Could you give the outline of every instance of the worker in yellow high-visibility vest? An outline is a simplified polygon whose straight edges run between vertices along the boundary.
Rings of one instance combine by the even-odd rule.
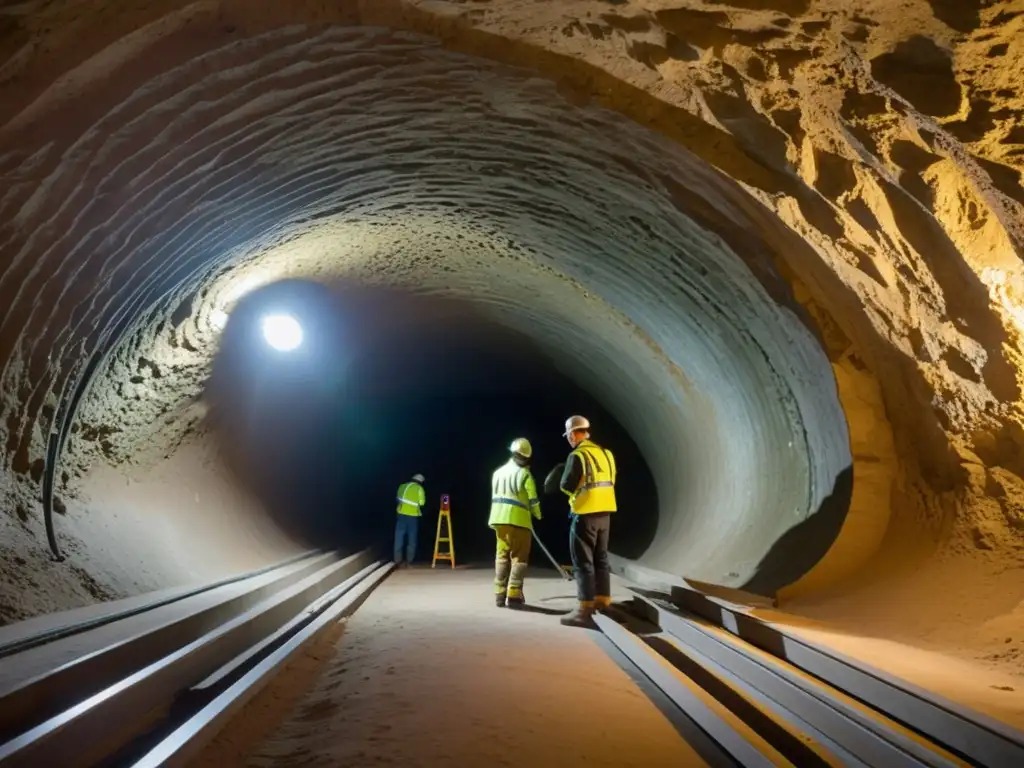
[[[493,473],[489,525],[496,533],[495,582],[495,600],[498,607],[520,608],[525,604],[523,586],[531,548],[533,519],[541,519],[540,505],[535,481],[529,467],[533,447],[526,438],[517,438],[510,443],[510,460]]]
[[[397,492],[397,518],[394,545],[394,562],[401,568],[408,567],[414,559],[417,547],[419,524],[426,498],[423,486],[425,479],[422,474],[415,474],[410,481],[400,485]]]
[[[577,585],[578,607],[574,612],[562,618],[560,623],[570,626],[591,626],[594,611],[603,609],[611,605],[608,548],[611,514],[617,510],[615,487],[617,470],[613,454],[590,440],[590,422],[583,416],[573,416],[566,421],[563,435],[572,447],[560,483],[561,490],[569,496],[570,512],[570,549]]]

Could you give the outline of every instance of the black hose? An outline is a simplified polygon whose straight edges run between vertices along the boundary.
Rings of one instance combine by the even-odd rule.
[[[552,495],[557,494],[560,490],[560,482],[565,466],[565,461],[558,464],[549,472],[544,481],[543,488],[545,494]]]
[[[97,350],[81,372],[69,399],[62,393],[58,411],[50,433],[42,483],[42,496],[44,523],[51,552],[56,561],[60,562],[66,559],[60,548],[56,535],[53,517],[53,509],[55,480],[60,458],[78,405],[87,389],[91,379],[99,365],[106,355]],[[101,338],[101,344],[111,337]]]
[[[42,498],[44,522],[50,549],[55,560],[59,562],[65,559],[57,540],[53,517],[53,504],[55,481],[60,459],[79,404],[88,390],[91,381],[96,372],[109,357],[112,351],[118,347],[132,327],[132,319],[144,315],[141,311],[132,313],[146,304],[159,286],[162,275],[158,272],[145,280],[126,301],[122,303],[107,325],[107,330],[101,335],[91,356],[78,375],[69,398],[67,385],[63,388],[51,428],[42,482]],[[193,271],[179,282],[179,286],[196,282],[205,270],[204,267]]]

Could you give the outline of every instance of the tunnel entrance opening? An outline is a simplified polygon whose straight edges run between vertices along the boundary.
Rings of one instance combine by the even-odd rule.
[[[441,493],[451,495],[457,557],[461,562],[493,559],[493,535],[487,527],[491,472],[508,459],[507,447],[515,437],[526,436],[534,446],[532,469],[539,485],[570,450],[560,432],[567,415],[584,412],[593,421],[595,438],[615,452],[620,472],[618,513],[613,524],[612,550],[623,557],[638,558],[651,546],[658,523],[658,498],[652,474],[630,434],[591,393],[556,368],[556,361],[530,340],[491,319],[467,302],[351,285],[329,287],[305,281],[283,281],[243,296],[227,322],[204,396],[214,434],[240,483],[256,491],[276,523],[292,536],[312,546],[350,548],[388,541],[394,528],[394,489],[417,472],[425,474],[428,500],[420,536],[419,558],[429,558]],[[569,563],[567,506],[564,494],[543,495],[538,535],[560,562]],[[259,322],[271,312],[292,314],[307,334],[301,347],[282,355],[259,338]],[[539,550],[531,558],[537,567],[548,567]]]

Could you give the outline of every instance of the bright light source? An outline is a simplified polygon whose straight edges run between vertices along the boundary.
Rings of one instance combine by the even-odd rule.
[[[273,348],[279,351],[292,351],[302,343],[303,335],[301,326],[295,318],[286,314],[264,316],[261,322],[261,328],[266,342]]]

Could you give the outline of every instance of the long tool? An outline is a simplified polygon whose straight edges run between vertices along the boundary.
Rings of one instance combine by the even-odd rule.
[[[565,569],[560,565],[558,563],[545,546],[535,531],[531,531],[534,539],[557,570],[566,580],[572,580],[572,577],[566,573]]]

